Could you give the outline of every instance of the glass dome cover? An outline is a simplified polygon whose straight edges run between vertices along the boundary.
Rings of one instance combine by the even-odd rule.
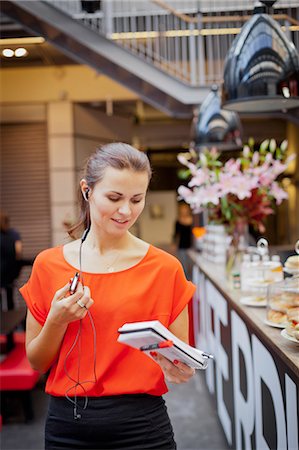
[[[289,41],[279,25],[268,14],[255,14],[243,27],[240,34],[235,39],[227,55],[224,68],[224,81],[222,89],[222,107],[226,109],[241,112],[259,112],[274,111],[299,107],[299,58],[298,53],[293,43]]]

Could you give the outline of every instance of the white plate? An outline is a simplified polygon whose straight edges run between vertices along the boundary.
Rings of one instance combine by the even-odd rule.
[[[286,327],[287,323],[277,323],[270,321],[269,322],[266,318],[264,321],[264,322],[266,325],[277,328],[284,329]]]
[[[299,288],[293,287],[284,287],[283,290],[283,292],[298,294],[299,292]]]
[[[283,267],[283,271],[287,273],[292,274],[294,275],[299,274],[299,270],[298,269],[294,269],[285,267]]]
[[[256,299],[261,297],[256,296],[245,296],[240,298],[240,303],[247,306],[258,307],[265,307],[267,304],[267,302],[265,298],[262,299],[264,300],[256,300]]]
[[[268,285],[272,282],[270,281],[260,280],[252,279],[254,280],[250,280],[250,285],[251,287],[264,289],[268,287]]]
[[[288,334],[284,328],[282,331],[281,329],[281,334],[284,338],[293,342],[297,344],[299,344],[299,341],[293,337],[289,335]]]

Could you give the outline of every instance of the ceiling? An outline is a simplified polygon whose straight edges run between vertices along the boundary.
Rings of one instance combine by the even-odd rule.
[[[32,33],[28,33],[21,25],[11,19],[7,16],[0,12],[0,36],[1,68],[7,68],[45,66],[73,64],[77,64],[75,61],[48,43],[47,42],[32,44],[24,44],[23,38],[32,37]],[[14,50],[19,47],[25,47],[29,54],[25,57],[20,58],[16,57],[8,58],[3,56],[2,53],[3,49],[8,48]],[[8,39],[12,39],[16,40],[16,43],[11,43]]]
[[[0,59],[2,68],[17,68],[47,66],[74,65],[78,64],[77,62],[52,45],[45,41],[42,43],[24,44],[22,39],[34,36],[28,32],[23,26],[4,14],[0,11]],[[113,115],[117,115],[125,117],[132,116],[137,123],[152,121],[170,121],[169,116],[140,100],[136,101],[113,101],[113,104],[107,106],[107,102],[96,102],[82,104],[84,106],[96,109],[106,113],[109,115],[112,111]],[[27,57],[17,58],[18,57],[7,58],[2,55],[3,48],[10,48],[14,50],[20,46],[25,47],[28,52]],[[292,111],[292,117],[298,124],[299,108]],[[15,39],[16,42],[7,44],[7,39]],[[287,119],[286,115],[280,113],[281,119]]]

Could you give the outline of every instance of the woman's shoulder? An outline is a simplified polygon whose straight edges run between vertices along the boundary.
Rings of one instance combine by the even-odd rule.
[[[178,259],[167,251],[160,248],[141,239],[134,236],[134,241],[137,246],[140,250],[141,255],[142,254],[146,256],[142,260],[142,261],[151,263],[157,265],[169,267],[172,269],[179,267],[180,263]]]
[[[37,255],[34,261],[34,265],[42,265],[50,263],[54,263],[52,262],[57,260],[61,254],[62,250],[62,246],[60,245],[43,250],[39,253]]]
[[[159,262],[171,267],[172,268],[176,268],[180,266],[180,262],[179,261],[175,256],[168,252],[167,251],[155,246],[151,245],[151,254],[154,259],[155,257],[157,261],[161,261]]]

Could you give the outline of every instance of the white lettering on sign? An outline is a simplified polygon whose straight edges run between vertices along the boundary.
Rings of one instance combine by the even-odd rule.
[[[212,330],[211,313],[211,308],[208,302],[200,301],[200,335],[199,348],[203,348],[205,349],[214,355],[215,353],[214,343],[215,343],[214,335]],[[209,364],[205,372],[206,381],[208,389],[211,394],[215,394],[215,367],[213,359]],[[206,290],[206,280],[202,272],[200,274],[200,292],[199,290],[200,299],[207,299]]]
[[[233,387],[235,422],[235,428],[236,450],[244,450],[251,449],[251,438],[254,428],[254,403],[253,380],[253,372],[250,337],[247,328],[245,324],[235,311],[231,311],[232,353],[233,379],[234,380]],[[245,364],[245,369],[247,385],[246,388],[247,398],[245,399],[241,390],[241,378],[239,352],[242,352]],[[244,442],[245,448],[242,444],[242,428],[243,430]]]
[[[207,281],[206,286],[206,293],[208,302],[213,309],[214,317],[214,344],[212,347],[212,352],[215,356],[217,362],[216,367],[216,385],[217,389],[216,393],[217,397],[217,404],[218,414],[224,430],[228,443],[232,445],[232,424],[223,397],[223,379],[228,380],[229,378],[228,357],[221,343],[221,329],[220,325],[228,326],[228,313],[227,302],[211,283]],[[209,329],[210,339],[213,336],[212,329]],[[211,318],[210,323],[211,325]]]
[[[264,435],[264,430],[266,426],[265,419],[269,413],[275,417],[271,429],[273,440],[277,441],[277,450],[298,450],[298,389],[296,383],[285,372],[284,379],[280,380],[279,373],[274,358],[265,346],[254,334],[250,335],[246,323],[235,311],[231,309],[231,348],[224,348],[222,342],[221,327],[228,327],[228,302],[207,278],[200,271],[199,280],[199,289],[200,325],[198,346],[208,351],[214,355],[215,359],[209,363],[206,373],[207,386],[211,394],[216,393],[218,414],[229,445],[232,445],[232,420],[234,420],[235,445],[237,450],[249,450],[253,448],[257,450],[264,450],[271,449]],[[234,410],[230,418],[223,396],[224,380],[232,384],[233,402]],[[263,382],[267,389],[272,401],[266,405],[263,404]],[[245,374],[241,372],[241,362],[240,353],[243,357]],[[232,361],[232,373],[229,373],[229,357]],[[241,385],[241,375],[246,380],[246,386]],[[252,448],[252,437],[255,443]],[[285,392],[281,383],[285,384]],[[272,408],[271,412],[265,408]]]
[[[193,330],[194,334],[195,346],[199,348],[204,348],[200,342],[200,334],[199,336],[200,330],[199,320],[200,314],[199,315],[200,288],[201,284],[200,283],[200,274],[198,266],[194,265],[192,271],[192,281],[195,285],[196,287],[196,291],[193,296],[192,302],[193,324]]]
[[[272,430],[276,429],[277,441],[277,449],[287,449],[286,434],[286,426],[284,410],[284,404],[282,392],[278,374],[273,358],[269,352],[254,334],[252,337],[252,347],[254,374],[255,398],[255,414],[256,418],[255,427],[255,441],[257,449],[270,449],[263,435],[263,422],[262,399],[262,381],[265,383],[271,395],[273,403],[276,422],[276,428],[274,425]]]
[[[298,395],[296,386],[294,382],[290,378],[286,373],[285,378],[286,402],[286,414],[287,430],[288,450],[294,450],[298,449],[299,436],[298,433],[298,420],[295,419],[298,418]]]

